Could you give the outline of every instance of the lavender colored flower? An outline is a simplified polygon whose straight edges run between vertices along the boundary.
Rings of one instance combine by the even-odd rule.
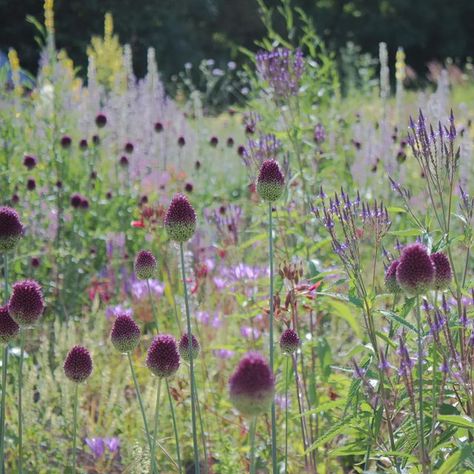
[[[235,407],[244,415],[249,416],[255,416],[266,412],[270,407],[274,396],[275,384],[274,376],[266,360],[258,353],[254,352],[250,352],[243,357],[229,380],[229,390],[230,398]]]
[[[190,351],[189,345],[189,341],[188,334],[184,333],[179,342],[179,353],[185,361],[189,361],[191,357],[196,360],[200,352],[200,345],[198,339],[193,335],[191,336],[192,346]]]
[[[99,437],[97,438],[85,438],[85,442],[90,449],[93,454],[95,458],[101,458],[104,454],[105,450],[105,446],[104,439]]]
[[[95,121],[97,127],[102,128],[107,124],[107,118],[105,114],[101,113],[100,113],[96,116]]]
[[[175,374],[180,365],[180,359],[175,338],[173,336],[166,334],[160,334],[154,338],[147,354],[146,364],[153,374],[159,377],[169,377]]]
[[[437,290],[444,290],[448,288],[451,282],[452,278],[452,273],[451,266],[449,260],[446,255],[440,252],[431,254],[430,258],[433,263],[435,268],[435,273],[433,289]]]
[[[184,242],[190,239],[194,234],[196,227],[196,213],[186,197],[181,194],[176,194],[172,200],[165,217],[165,227],[170,238],[178,242]]]
[[[109,438],[105,438],[105,443],[108,449],[111,453],[115,453],[119,450],[120,446],[120,439],[116,437],[113,437]]]
[[[29,155],[25,155],[23,161],[23,165],[29,170],[31,170],[36,167],[37,161],[36,157]]]
[[[249,326],[243,326],[240,328],[240,332],[243,337],[247,339],[257,339],[261,336],[260,332],[257,328],[253,328]]]
[[[232,358],[234,355],[234,351],[227,349],[215,349],[214,351],[213,349],[213,354],[217,357],[223,360],[226,360]]]
[[[141,250],[137,255],[135,261],[135,273],[138,279],[143,280],[151,279],[154,275],[156,271],[157,265],[157,261],[153,254],[149,251],[145,250]]]
[[[266,160],[262,163],[257,180],[257,190],[261,198],[267,201],[273,202],[279,198],[283,192],[284,188],[284,178],[277,160]]]
[[[19,332],[19,327],[17,323],[13,319],[10,315],[7,306],[2,306],[4,307],[0,307],[0,343],[5,344],[9,343],[12,339],[16,337]]]
[[[115,318],[116,316],[120,314],[124,314],[132,318],[133,314],[133,312],[131,309],[122,307],[121,305],[114,306],[116,307],[111,306],[107,307],[105,311],[105,315],[107,319]]]
[[[29,326],[35,324],[42,314],[44,310],[44,301],[41,287],[35,280],[25,280],[14,283],[13,287],[13,291],[8,304],[8,311],[17,324],[21,326]]]
[[[136,281],[132,283],[131,288],[131,292],[134,298],[138,300],[148,297],[148,285],[150,288],[151,293],[159,297],[163,295],[164,291],[164,284],[157,280],[151,279],[146,281]]]
[[[75,383],[79,383],[83,382],[91,375],[93,367],[92,359],[89,351],[85,347],[77,345],[72,348],[67,355],[63,366],[66,377]]]
[[[140,329],[134,320],[127,314],[118,314],[114,322],[111,334],[111,339],[112,343],[117,350],[122,353],[131,352],[138,346],[141,334]]]
[[[300,344],[300,339],[297,333],[293,329],[287,328],[282,334],[280,338],[280,347],[282,351],[289,354],[293,354],[298,348]]]
[[[18,214],[13,208],[7,207],[0,207],[0,252],[6,252],[15,248],[20,239],[23,235],[23,227]]]
[[[432,288],[435,275],[435,267],[428,254],[426,247],[419,243],[415,243],[405,247],[401,255],[399,264],[396,270],[396,275],[398,283],[404,292],[412,296],[425,293]]]
[[[320,123],[318,123],[314,128],[313,135],[314,141],[318,144],[320,144],[324,142],[326,137],[326,132],[324,126]]]
[[[401,289],[398,283],[396,276],[396,272],[399,264],[399,260],[393,260],[385,272],[385,287],[389,293],[397,294],[401,292]]]

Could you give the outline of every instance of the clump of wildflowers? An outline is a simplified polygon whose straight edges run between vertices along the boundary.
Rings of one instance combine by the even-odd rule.
[[[181,194],[177,194],[172,200],[165,217],[165,227],[170,238],[178,242],[184,242],[190,239],[194,234],[196,226],[196,213],[186,197]]]
[[[117,350],[122,353],[131,352],[138,346],[141,334],[140,329],[134,320],[127,314],[118,314],[114,322],[111,333],[111,339],[112,343]]]
[[[0,207],[0,252],[4,252],[9,251],[15,248],[23,234],[24,229],[17,212],[13,209],[9,207]]]
[[[75,383],[79,383],[83,382],[91,375],[93,367],[92,359],[89,351],[85,347],[77,345],[72,348],[67,355],[63,366],[66,377]]]
[[[160,334],[154,338],[147,354],[146,364],[153,374],[159,377],[169,377],[175,374],[180,365],[180,359],[175,338],[173,336],[166,334]]]

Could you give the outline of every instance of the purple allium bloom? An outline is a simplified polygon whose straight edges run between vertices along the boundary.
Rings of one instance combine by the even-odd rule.
[[[300,339],[297,333],[293,329],[287,328],[282,334],[280,338],[280,347],[282,351],[289,354],[293,354],[298,348],[300,344]]]
[[[27,190],[30,191],[34,191],[36,188],[36,182],[34,178],[31,178],[27,179]]]
[[[100,113],[96,116],[95,121],[97,127],[102,128],[107,124],[107,118],[105,114],[101,113]]]
[[[117,350],[122,353],[131,352],[136,348],[139,343],[141,333],[140,329],[134,320],[126,314],[118,314],[115,320],[111,333],[111,339],[112,343]]]
[[[178,242],[184,242],[190,239],[194,234],[196,226],[196,213],[186,197],[181,194],[176,194],[172,200],[167,212],[164,220],[166,229],[170,238]]]
[[[185,361],[189,361],[191,358],[196,359],[200,352],[200,345],[198,339],[193,335],[191,336],[192,346],[190,352],[188,333],[184,333],[179,342],[179,353]],[[191,357],[190,356],[191,352]]]
[[[217,357],[221,359],[226,360],[234,356],[234,351],[226,349],[215,349],[214,351],[213,349],[213,354]]]
[[[184,137],[182,136],[181,135],[178,139],[177,143],[179,147],[184,147],[186,142]]]
[[[62,137],[60,141],[60,144],[63,149],[69,149],[72,143],[72,140],[70,136],[66,135]]]
[[[19,332],[19,327],[17,323],[13,319],[10,315],[7,306],[2,306],[4,307],[0,307],[0,343],[4,344],[9,342],[15,337],[16,337]]]
[[[146,363],[147,367],[158,377],[169,377],[175,374],[180,365],[180,359],[175,338],[173,336],[166,334],[160,334],[154,338],[147,354]]]
[[[284,178],[278,162],[276,160],[270,159],[271,160],[266,160],[262,163],[257,180],[257,190],[261,198],[271,202],[277,200],[283,192],[284,188]]]
[[[100,137],[97,135],[93,135],[92,140],[94,145],[98,146],[100,143]]]
[[[70,199],[70,203],[73,208],[77,209],[81,207],[83,196],[78,193],[74,193],[71,197]]]
[[[86,139],[81,139],[79,143],[79,148],[82,150],[86,150],[88,147],[88,143]]]
[[[219,141],[217,137],[216,136],[212,136],[209,142],[209,144],[213,147],[217,147]]]
[[[319,123],[314,127],[313,135],[314,141],[318,144],[322,144],[325,140],[326,134],[324,126],[320,123]]]
[[[32,267],[34,268],[38,268],[39,267],[41,262],[39,257],[32,257],[30,262]]]
[[[269,408],[273,400],[275,384],[274,376],[266,360],[258,353],[254,352],[250,352],[243,357],[229,380],[229,390],[230,398],[235,407],[244,415],[251,416],[255,416],[266,412]]]
[[[234,145],[234,139],[232,137],[228,137],[226,142],[227,146],[227,147],[232,148]]]
[[[82,196],[81,205],[81,209],[87,210],[89,207],[89,200],[87,198],[83,197]]]
[[[63,368],[66,376],[72,381],[76,383],[80,383],[83,382],[91,375],[93,367],[92,359],[89,351],[85,347],[77,345],[71,349],[65,359]]]
[[[428,254],[426,247],[419,243],[415,243],[405,247],[401,255],[399,264],[396,271],[397,280],[401,288],[408,294],[413,296],[425,293],[431,289],[433,285],[435,274],[435,267]]]
[[[400,293],[401,289],[398,283],[396,276],[396,272],[399,264],[399,260],[393,260],[385,272],[385,286],[388,292],[391,293],[396,294]]]
[[[162,123],[160,122],[156,122],[154,126],[154,128],[155,132],[160,133],[162,132],[164,128]]]
[[[138,279],[143,280],[151,279],[154,275],[156,271],[157,267],[157,261],[153,254],[149,251],[145,250],[141,250],[137,255],[135,261],[135,273]]]
[[[189,182],[185,184],[185,192],[190,193],[192,193],[193,189],[194,188],[192,183]]]
[[[133,143],[129,142],[127,142],[124,147],[124,151],[129,154],[133,153],[134,149],[134,147]]]
[[[7,207],[0,207],[0,252],[6,252],[12,250],[17,244],[20,239],[23,235],[23,231],[24,229],[17,212],[13,208]]]
[[[435,275],[433,288],[436,290],[444,290],[448,288],[451,282],[452,278],[452,273],[451,266],[449,260],[446,255],[440,252],[431,254],[430,258],[434,265],[435,269]]]
[[[121,156],[120,160],[119,158],[119,163],[122,168],[127,168],[129,165],[129,159],[125,156]]]
[[[37,163],[37,159],[33,156],[29,155],[25,155],[23,161],[23,165],[29,170],[33,169],[36,165]]]
[[[44,301],[41,287],[35,280],[25,280],[14,283],[13,287],[13,291],[8,304],[8,310],[12,318],[21,326],[29,326],[35,324],[42,314],[44,310]]]

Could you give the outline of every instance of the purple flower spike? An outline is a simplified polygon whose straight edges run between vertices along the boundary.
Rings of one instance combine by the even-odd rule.
[[[150,369],[152,373],[159,377],[169,377],[175,374],[180,365],[180,359],[175,338],[172,335],[162,334],[155,337],[147,353],[146,365]]]
[[[403,251],[396,272],[397,281],[400,286],[408,295],[413,296],[423,294],[430,290],[433,286],[435,274],[435,267],[427,251],[426,247],[418,243],[406,246]]]
[[[294,353],[298,348],[300,344],[300,339],[297,333],[292,329],[287,328],[282,334],[280,340],[280,347],[283,352],[290,354]]]
[[[250,352],[243,357],[229,380],[229,388],[230,398],[235,407],[244,415],[249,416],[255,416],[264,413],[270,408],[274,395],[275,382],[273,374],[266,360],[258,353],[254,352]]]
[[[433,253],[430,257],[434,265],[435,269],[435,273],[434,284],[433,288],[436,290],[444,290],[448,288],[451,282],[452,278],[452,273],[451,266],[449,260],[446,255],[440,252],[436,252],[438,253]]]
[[[35,280],[23,280],[25,281],[16,282],[13,286],[13,291],[8,304],[8,311],[17,324],[21,326],[30,326],[36,323],[44,311],[44,301],[41,287]]]
[[[0,307],[0,343],[5,344],[9,343],[12,339],[16,337],[19,332],[19,327],[17,323],[12,319],[8,311],[8,306]]]
[[[399,265],[399,260],[393,260],[387,269],[385,275],[385,287],[389,293],[397,294],[401,292],[401,289],[396,277],[396,272]]]
[[[190,358],[190,354],[194,360],[197,358],[200,352],[200,346],[199,342],[193,334],[191,338],[192,343],[191,352],[189,346],[189,342],[188,333],[184,333],[179,342],[179,352],[181,356],[185,361],[189,361],[191,357]]]
[[[141,333],[140,329],[134,320],[126,313],[117,315],[111,333],[111,339],[112,343],[117,350],[122,353],[132,352],[136,348],[139,343]]]
[[[282,195],[284,188],[284,177],[277,161],[272,159],[264,161],[261,166],[257,180],[257,190],[262,199],[271,202],[277,200]]]
[[[151,252],[146,250],[141,250],[137,255],[135,261],[135,272],[138,279],[143,280],[151,279],[154,275],[156,271],[157,266],[157,262],[155,257]]]
[[[166,229],[170,238],[178,242],[184,242],[190,239],[194,234],[196,227],[196,213],[186,197],[181,194],[176,194],[172,200],[167,212],[164,220]]]
[[[23,234],[23,227],[18,214],[15,210],[9,207],[0,207],[0,252],[4,252],[12,250],[17,244]]]
[[[66,376],[72,381],[76,383],[84,382],[92,373],[93,365],[91,356],[88,350],[84,347],[78,345],[73,347],[68,354],[65,360],[63,368]]]

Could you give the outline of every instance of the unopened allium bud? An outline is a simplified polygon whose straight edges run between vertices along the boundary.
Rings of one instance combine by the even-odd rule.
[[[189,361],[191,357],[190,358],[190,353],[193,359],[197,358],[200,352],[200,346],[199,342],[196,337],[192,334],[191,341],[192,341],[191,346],[191,350],[190,352],[188,334],[184,333],[179,342],[179,352],[181,356],[185,361]]]
[[[435,272],[435,268],[433,263],[428,254],[426,247],[419,243],[415,243],[404,248],[401,255],[399,264],[396,270],[396,275],[398,283],[404,292],[412,296],[419,295],[425,293],[432,288],[434,282]]]
[[[2,306],[4,307],[0,307],[0,343],[4,344],[9,343],[12,339],[16,337],[19,332],[19,327],[17,323],[13,319],[10,315],[7,306]]]
[[[92,373],[93,365],[91,356],[88,350],[84,347],[79,345],[73,347],[68,354],[64,362],[63,368],[66,376],[72,381],[76,383],[84,382]]]
[[[172,200],[169,207],[164,220],[166,229],[170,238],[178,242],[184,242],[190,239],[194,234],[196,226],[196,213],[186,197],[181,194],[176,194]]]
[[[111,334],[111,340],[113,345],[119,352],[124,353],[133,351],[139,343],[141,333],[140,329],[134,320],[129,315],[124,313],[125,314],[118,314],[114,322]]]
[[[24,280],[15,283],[13,286],[13,291],[8,304],[8,310],[12,318],[21,326],[29,326],[36,323],[44,311],[44,301],[41,287],[35,280]]]
[[[436,290],[444,290],[448,288],[451,282],[452,278],[452,273],[451,266],[449,260],[446,255],[440,252],[434,253],[430,256],[435,268],[435,275],[433,288]]]
[[[153,374],[159,377],[169,377],[175,374],[180,365],[180,359],[175,338],[173,336],[165,334],[160,334],[154,338],[147,354],[146,364]]]
[[[157,265],[157,260],[151,252],[146,250],[141,250],[137,255],[135,261],[135,272],[138,279],[145,280],[153,278],[156,271]]]
[[[261,166],[257,180],[257,190],[261,198],[271,202],[277,200],[282,195],[284,188],[284,178],[277,160],[270,159],[264,161]]]
[[[96,116],[95,121],[97,127],[102,128],[107,124],[107,118],[105,114],[101,113],[100,113]]]
[[[275,383],[274,376],[266,360],[258,353],[254,352],[250,352],[243,357],[229,380],[229,390],[230,398],[235,407],[244,415],[249,416],[256,416],[265,412],[270,408],[274,395]]]
[[[401,292],[401,289],[398,283],[396,275],[396,271],[399,264],[399,260],[393,260],[385,272],[385,286],[388,292],[391,293],[396,294]]]
[[[37,163],[37,159],[33,156],[29,155],[25,155],[23,161],[23,165],[29,170],[33,169],[36,165]]]
[[[294,353],[298,348],[300,344],[300,339],[297,333],[293,329],[287,328],[282,334],[280,338],[280,347],[283,352],[290,354]]]
[[[13,208],[7,207],[0,207],[0,252],[4,252],[13,250],[23,235],[23,227],[18,214]]]

